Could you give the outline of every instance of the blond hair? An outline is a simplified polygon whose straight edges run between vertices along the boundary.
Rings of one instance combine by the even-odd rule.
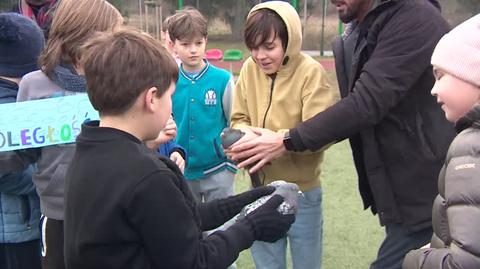
[[[77,66],[80,56],[80,47],[96,32],[100,32],[111,31],[123,23],[123,18],[118,10],[105,0],[62,0],[55,12],[51,28],[49,34],[49,39],[45,48],[39,59],[39,64],[43,72],[50,77],[56,65],[63,64]]]

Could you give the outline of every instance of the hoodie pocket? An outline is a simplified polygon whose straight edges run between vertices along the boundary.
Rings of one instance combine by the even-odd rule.
[[[214,138],[212,142],[212,145],[215,151],[216,155],[218,159],[222,159],[226,158],[226,156],[223,149],[221,142],[219,138]]]

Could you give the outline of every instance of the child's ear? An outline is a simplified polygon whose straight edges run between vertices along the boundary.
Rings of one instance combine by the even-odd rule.
[[[155,110],[155,103],[158,101],[156,96],[158,89],[155,87],[151,87],[146,91],[144,103],[146,108],[149,112],[154,112]]]
[[[166,46],[168,46],[173,52],[174,44],[171,40],[167,40],[166,42]]]
[[[177,48],[176,48],[177,46],[176,45],[178,41],[177,40],[177,39],[173,40],[170,40],[171,48],[173,52],[177,53]]]

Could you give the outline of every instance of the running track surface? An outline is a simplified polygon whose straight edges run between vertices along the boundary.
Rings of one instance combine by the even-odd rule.
[[[213,61],[210,61],[210,63],[218,67],[222,68],[226,70],[230,70],[230,62],[232,65],[233,72],[238,74],[243,64],[243,61],[235,62],[214,61]],[[318,61],[321,63],[325,70],[330,71],[335,69],[335,66],[333,58],[329,59],[322,59]]]

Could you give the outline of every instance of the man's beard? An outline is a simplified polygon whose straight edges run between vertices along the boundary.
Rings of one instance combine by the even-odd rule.
[[[338,13],[339,19],[344,23],[348,23],[355,19],[354,13],[353,15],[352,12],[348,10],[347,11],[345,14],[342,14]]]

